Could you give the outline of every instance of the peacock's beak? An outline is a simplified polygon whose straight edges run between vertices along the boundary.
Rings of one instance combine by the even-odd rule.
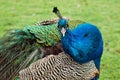
[[[61,30],[61,32],[64,38],[66,31],[67,30],[63,27]]]

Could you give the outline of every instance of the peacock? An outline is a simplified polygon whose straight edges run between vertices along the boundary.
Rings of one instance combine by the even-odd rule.
[[[58,33],[57,23],[59,19],[60,18],[54,18],[56,19],[47,20],[40,22],[39,22],[35,24],[30,26],[26,26],[25,29],[13,30],[9,32],[6,33],[0,40],[0,80],[18,80],[19,78],[19,72],[24,69],[30,66],[30,64],[37,61],[38,60],[42,61],[41,60],[52,54],[54,55],[58,55],[60,53],[64,51],[62,47],[61,40],[61,36],[59,32]],[[66,18],[67,22],[69,22],[70,29],[74,29],[78,24],[81,24],[86,23],[80,20],[73,20]],[[86,63],[88,64],[87,66],[90,64],[91,64],[90,62]],[[92,68],[88,66],[87,69]],[[94,63],[92,62],[93,67],[94,65]],[[50,66],[52,66],[51,64]]]
[[[94,60],[94,62],[98,70],[100,71],[100,62],[103,50],[103,41],[101,33],[98,28],[94,25],[89,23],[78,23],[76,27],[72,30],[71,30],[68,28],[72,26],[68,24],[70,23],[65,19],[63,18],[62,17],[58,9],[56,8],[58,7],[54,7],[53,12],[60,18],[58,22],[58,31],[60,32],[61,36],[61,40],[63,48],[65,52],[66,53],[70,55],[75,61],[81,64],[81,63],[85,63],[89,61]],[[93,79],[93,80],[97,80],[98,78],[98,76]]]

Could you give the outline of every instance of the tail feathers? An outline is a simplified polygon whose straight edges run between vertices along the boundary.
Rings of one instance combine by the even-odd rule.
[[[30,34],[29,31],[25,30],[26,31],[22,30],[16,30],[14,31],[7,34],[9,35],[5,35],[5,37],[0,40],[0,73],[1,77],[0,75],[0,80],[10,80],[16,76],[17,76],[18,72],[22,69],[28,66],[31,62],[35,61],[40,58],[37,46],[36,45],[35,39],[33,34]]]

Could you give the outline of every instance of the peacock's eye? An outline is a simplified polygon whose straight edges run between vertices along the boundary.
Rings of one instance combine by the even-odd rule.
[[[66,27],[68,28],[69,25],[67,23]]]
[[[63,28],[68,28],[68,23],[67,25]]]

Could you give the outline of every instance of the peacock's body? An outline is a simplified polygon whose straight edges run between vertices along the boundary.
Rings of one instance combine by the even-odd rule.
[[[18,76],[18,72],[23,69],[27,67],[33,62],[37,60],[46,55],[53,54],[57,54],[63,51],[62,48],[62,46],[60,42],[60,35],[57,28],[57,23],[56,23],[58,19],[53,20],[53,21],[50,20],[41,22],[41,23],[36,25],[28,26],[23,30],[14,30],[9,33],[5,34],[3,38],[1,39],[0,40],[0,76],[0,80],[10,80],[14,78],[16,77],[14,76]],[[85,23],[79,20],[69,20],[69,24],[72,26],[69,28],[73,29],[78,23]]]
[[[79,66],[82,64],[79,64],[70,59],[72,58],[64,54],[62,55],[58,53],[64,52],[63,51],[61,42],[61,36],[59,32],[58,33],[57,23],[59,19],[54,19],[52,20],[44,21],[39,23],[36,25],[28,26],[23,30],[13,30],[12,32],[5,34],[3,38],[1,39],[0,40],[0,80],[11,80],[15,79],[18,80],[19,78],[19,76],[21,80],[36,80],[36,79],[32,78],[36,75],[36,76],[37,80],[43,80],[47,80],[53,78],[53,80],[60,78],[60,80],[65,78],[65,80],[69,80],[71,73],[67,73],[66,75],[66,71],[64,74],[64,71],[68,69],[68,72],[70,71],[76,73],[71,75],[74,77],[75,76],[77,77],[72,79],[79,80],[79,79],[81,80],[85,79],[88,80],[92,78],[89,73],[91,73],[92,74],[96,68],[93,62],[90,62],[83,64],[85,66]],[[85,22],[78,20],[68,20],[69,25],[71,30],[73,29],[79,24],[85,23]],[[47,55],[51,55],[49,54],[54,54],[54,56],[53,57],[49,56],[50,57],[44,57]],[[63,72],[61,76],[58,72],[62,72],[58,70],[62,70]],[[52,75],[50,75],[46,72],[49,70]],[[33,63],[30,67],[28,66],[32,63]],[[30,76],[27,78],[23,78],[27,76]],[[20,76],[18,74],[20,70],[21,72],[20,71]],[[23,69],[25,70],[21,71],[22,69]],[[34,69],[35,71],[35,75],[34,73]],[[38,61],[36,60],[41,59]],[[35,70],[39,70],[40,71],[37,71]],[[32,68],[32,69],[30,68],[31,66]],[[97,74],[93,75],[96,76],[96,75]],[[66,61],[67,63],[64,62]],[[57,66],[59,67],[54,67]],[[39,63],[40,61],[40,65]]]

